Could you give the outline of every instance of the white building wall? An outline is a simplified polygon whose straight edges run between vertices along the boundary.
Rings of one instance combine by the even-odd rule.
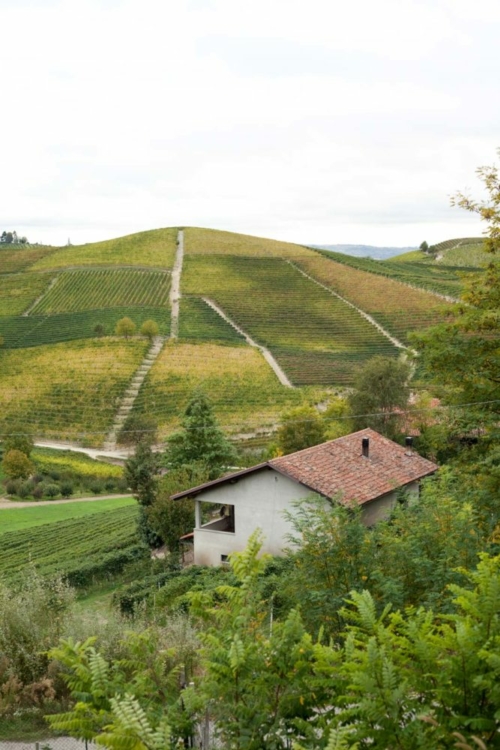
[[[286,537],[292,532],[292,526],[284,517],[284,510],[293,511],[292,502],[311,494],[308,489],[271,469],[265,468],[260,471],[242,477],[234,483],[227,483],[202,492],[203,502],[226,504],[234,506],[235,523],[235,533],[222,532],[201,527],[194,530],[194,563],[202,565],[220,565],[221,556],[243,550],[247,544],[249,538],[256,528],[260,528],[264,535],[263,552],[279,555],[287,545]]]
[[[293,530],[291,523],[284,518],[284,511],[293,512],[293,502],[312,494],[307,488],[269,468],[265,468],[252,474],[244,475],[233,483],[228,482],[203,491],[201,496],[204,500],[196,500],[197,504],[204,502],[234,506],[235,528],[234,533],[196,526],[194,533],[194,564],[216,566],[221,564],[224,556],[244,549],[252,533],[259,527],[265,535],[261,552],[279,556],[288,545],[287,538]],[[397,495],[394,491],[364,505],[362,511],[362,521],[367,527],[388,517],[397,502]],[[417,498],[419,483],[413,482],[405,488]],[[198,508],[196,515],[199,524],[200,513]]]

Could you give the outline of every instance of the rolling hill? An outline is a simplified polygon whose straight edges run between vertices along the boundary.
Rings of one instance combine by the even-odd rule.
[[[324,399],[326,391],[350,386],[359,367],[376,353],[397,357],[409,344],[408,334],[441,320],[445,298],[459,294],[463,267],[402,256],[382,262],[268,239],[192,227],[158,229],[97,243],[59,248],[33,246],[0,249],[0,335],[5,340],[0,352],[0,430],[5,431],[14,420],[27,423],[38,436],[64,439],[95,446],[113,445],[131,425],[146,417],[157,422],[161,436],[172,431],[193,388],[202,387],[211,395],[220,424],[233,435],[271,428],[285,408]],[[116,323],[127,316],[137,325],[136,333],[129,339],[115,335]],[[155,320],[159,330],[153,342],[139,332],[145,320]],[[453,241],[446,252],[453,252],[458,241]]]

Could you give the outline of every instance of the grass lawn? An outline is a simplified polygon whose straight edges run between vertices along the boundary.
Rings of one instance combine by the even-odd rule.
[[[78,501],[67,503],[39,506],[34,506],[23,508],[10,508],[0,509],[0,535],[6,532],[16,531],[69,519],[73,519],[111,510],[117,508],[136,504],[135,499],[130,497],[118,497],[114,499],[86,501]]]

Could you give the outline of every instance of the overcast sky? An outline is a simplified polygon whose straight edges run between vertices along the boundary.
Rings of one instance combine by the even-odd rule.
[[[300,242],[412,245],[482,232],[475,218],[449,205],[450,195],[461,189],[480,194],[475,167],[496,162],[500,120],[500,2],[494,0],[115,0],[0,0],[0,110],[0,229],[15,229],[32,241],[58,244],[87,242],[158,227],[182,225],[205,226]]]

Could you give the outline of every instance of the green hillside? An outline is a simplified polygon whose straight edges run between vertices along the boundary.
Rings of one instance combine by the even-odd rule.
[[[219,419],[233,434],[272,427],[284,409],[303,403],[323,401],[326,389],[349,387],[361,365],[377,354],[397,357],[408,341],[409,333],[434,323],[443,315],[440,295],[457,296],[462,282],[457,267],[416,260],[375,261],[307,248],[301,245],[222,231],[189,227],[183,230],[184,257],[180,279],[179,317],[171,311],[178,228],[152,230],[98,243],[58,248],[31,246],[0,249],[0,385],[0,427],[5,430],[13,419],[25,421],[39,437],[61,438],[98,446],[104,444],[123,402],[128,404],[127,426],[138,416],[153,418],[163,436],[175,429],[179,414],[193,389],[201,386],[212,396]],[[154,320],[162,338],[141,379],[134,379],[152,343],[139,331],[146,320]],[[137,328],[130,339],[115,336],[116,323],[128,316]],[[276,364],[275,372],[258,347],[265,347]],[[285,375],[283,383],[277,377],[279,366]]]

